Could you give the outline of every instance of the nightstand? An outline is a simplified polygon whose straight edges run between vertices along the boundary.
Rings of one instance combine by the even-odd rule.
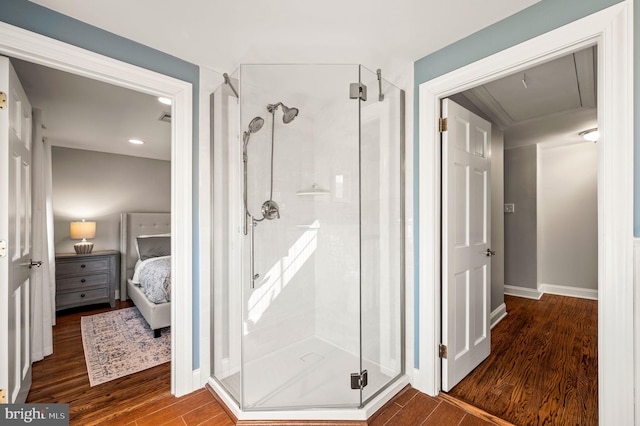
[[[115,289],[119,287],[120,261],[120,251],[108,250],[110,251],[97,251],[87,254],[80,254],[70,253],[56,254],[56,311],[81,306],[102,303],[109,303],[111,307],[115,307]]]

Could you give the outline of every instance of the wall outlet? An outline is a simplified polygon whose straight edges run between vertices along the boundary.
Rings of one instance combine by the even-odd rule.
[[[514,213],[515,211],[515,205],[513,204],[504,204],[504,213]]]

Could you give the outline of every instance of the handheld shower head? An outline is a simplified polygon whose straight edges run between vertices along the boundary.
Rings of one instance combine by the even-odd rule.
[[[258,117],[253,118],[249,124],[248,128],[250,133],[255,133],[261,129],[264,124],[264,120],[262,117],[256,116]]]
[[[248,126],[248,130],[244,131],[243,136],[243,140],[245,148],[246,150],[246,145],[247,145],[251,134],[258,132],[263,126],[264,124],[264,120],[262,117],[256,116],[251,121]]]
[[[282,105],[283,117],[283,122],[286,124],[290,123],[294,118],[298,115],[299,111],[298,109],[293,107],[291,108],[288,107],[281,102],[275,104],[271,104],[267,105],[267,110],[272,114],[274,114],[278,107]]]

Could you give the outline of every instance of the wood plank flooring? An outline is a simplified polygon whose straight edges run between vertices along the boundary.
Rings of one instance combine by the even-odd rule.
[[[57,318],[57,324],[54,328],[54,354],[33,365],[33,384],[27,399],[27,403],[69,403],[71,425],[178,425],[233,426],[234,422],[206,388],[180,398],[170,395],[170,364],[168,363],[125,377],[93,387],[89,385],[80,332],[80,317],[107,311],[112,308],[103,307],[82,312],[73,312]],[[394,400],[374,415],[368,422],[369,426],[417,426],[421,425],[464,426],[509,425],[509,423],[469,405],[444,395],[433,398],[409,387]],[[326,425],[349,424],[344,422],[244,422],[243,425]],[[130,307],[129,303],[118,302],[116,309]]]
[[[597,301],[551,295],[544,295],[540,301],[508,296],[504,296],[508,314],[492,331],[491,355],[466,378],[450,391],[449,395],[466,402],[517,425],[572,425],[589,426],[598,424],[597,361]]]

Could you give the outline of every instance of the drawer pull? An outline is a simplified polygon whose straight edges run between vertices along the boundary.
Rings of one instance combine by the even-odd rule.
[[[80,264],[82,265],[79,267],[84,268],[87,266],[85,264]]]
[[[87,280],[83,278],[79,281],[81,281],[83,283]]]
[[[85,294],[83,293],[79,296],[82,298],[86,297],[85,296]]]

